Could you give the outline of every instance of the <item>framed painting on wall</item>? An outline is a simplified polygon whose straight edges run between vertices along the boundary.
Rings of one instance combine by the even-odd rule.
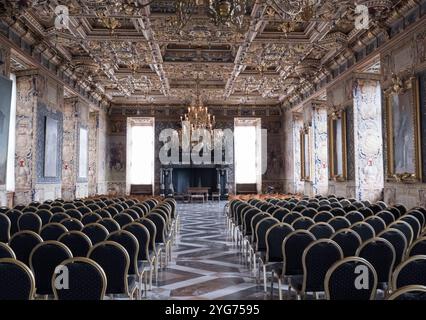
[[[422,179],[421,157],[420,138],[421,140],[420,127],[420,114],[419,101],[418,82],[416,78],[412,77],[405,81],[394,75],[392,87],[386,93],[387,149],[387,166],[388,180],[407,183],[416,182]]]
[[[311,177],[311,159],[310,136],[310,132],[309,127],[305,127],[305,128],[301,130],[300,136],[300,140],[301,146],[300,145],[301,157],[301,180],[304,181],[310,181]]]
[[[12,85],[12,81],[0,75],[0,97],[1,95],[0,104],[0,185],[6,184],[7,166],[7,162],[9,135],[9,129],[10,115],[11,103]]]
[[[44,171],[44,177],[58,177],[58,172],[57,168],[58,160],[58,121],[47,116],[46,115],[45,122],[45,134]]]
[[[339,110],[329,115],[328,123],[329,149],[329,175],[331,180],[340,181],[346,181],[347,177],[347,142],[346,137],[347,133],[346,126],[346,110]]]
[[[79,134],[79,163],[78,178],[81,179],[87,179],[88,177],[88,131],[86,128],[80,127]]]

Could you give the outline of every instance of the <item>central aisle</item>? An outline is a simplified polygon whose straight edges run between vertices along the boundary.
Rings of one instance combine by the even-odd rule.
[[[203,204],[178,204],[178,210],[181,221],[181,228],[173,250],[173,259],[166,270],[161,270],[159,274],[158,287],[154,287],[152,292],[148,292],[148,299],[181,299],[185,300],[198,299],[234,299],[241,300],[270,299],[263,291],[263,287],[258,285],[246,266],[242,264],[241,257],[226,232],[226,219],[224,215],[224,206],[226,202],[215,202]]]

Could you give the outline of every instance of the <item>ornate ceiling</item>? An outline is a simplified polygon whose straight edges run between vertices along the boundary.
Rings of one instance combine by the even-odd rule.
[[[182,3],[193,3],[187,21],[179,24],[176,19],[177,1],[160,0],[156,1],[140,0],[135,10],[133,0],[73,0],[69,1],[53,0],[29,0],[11,1],[3,0],[1,19],[61,70],[77,81],[85,90],[95,94],[100,99],[117,104],[176,104],[187,103],[195,96],[196,78],[200,79],[200,91],[205,104],[277,104],[309,91],[322,82],[342,60],[352,58],[361,39],[382,32],[386,34],[392,22],[404,11],[416,6],[416,1],[383,0],[357,1],[358,4],[365,4],[373,17],[369,30],[355,28],[355,0],[349,0],[261,0],[238,1],[244,4],[245,14],[239,14],[238,26],[231,24],[215,23],[211,17],[207,0],[186,0]],[[55,25],[56,16],[54,12],[57,5],[67,5],[70,17],[68,29],[58,29]],[[300,1],[310,4],[296,15],[290,11]],[[19,6],[26,3],[25,9]]]

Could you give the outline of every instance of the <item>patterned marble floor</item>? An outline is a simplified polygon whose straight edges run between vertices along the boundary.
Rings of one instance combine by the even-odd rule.
[[[165,270],[160,270],[158,284],[148,295],[147,299],[168,299],[191,300],[201,299],[212,300],[216,299],[225,300],[256,300],[271,299],[270,295],[263,292],[263,286],[257,285],[254,277],[243,262],[238,249],[234,246],[226,232],[226,220],[224,214],[225,202],[212,202],[203,204],[192,204],[184,203],[178,205],[178,211],[180,215],[181,223],[180,233],[175,242],[172,261]]]

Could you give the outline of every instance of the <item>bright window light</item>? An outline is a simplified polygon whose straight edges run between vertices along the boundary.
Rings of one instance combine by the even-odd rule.
[[[130,179],[130,184],[152,184],[154,175],[154,126],[142,125],[144,126],[131,126],[131,146]]]
[[[235,151],[234,155],[235,159],[235,175],[236,183],[257,183],[256,149],[256,126],[235,126],[234,133],[234,141]]]

